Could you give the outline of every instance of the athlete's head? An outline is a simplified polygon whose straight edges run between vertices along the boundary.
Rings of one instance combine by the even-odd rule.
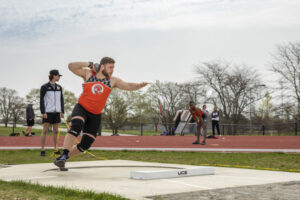
[[[195,102],[194,101],[190,101],[189,103],[190,109],[194,110],[195,108]]]
[[[207,107],[204,103],[203,108],[203,110],[206,110]]]
[[[218,108],[216,107],[218,106],[214,106],[214,111],[217,111]]]
[[[113,58],[107,57],[103,57],[100,62],[100,71],[98,71],[108,78],[112,76],[114,68],[115,60]]]
[[[59,74],[59,71],[55,69],[53,71],[52,69],[49,73],[49,80],[51,81],[55,80],[53,81],[59,81],[60,77],[61,76],[63,75]]]

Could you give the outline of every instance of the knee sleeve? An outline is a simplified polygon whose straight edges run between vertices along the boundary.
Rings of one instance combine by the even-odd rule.
[[[83,127],[84,122],[80,119],[75,118],[77,119],[72,119],[71,122],[72,124],[71,129],[67,132],[77,137],[77,135],[78,137]]]
[[[85,135],[83,135],[83,136],[80,143],[76,145],[78,146],[77,147],[79,151],[84,152],[84,151],[89,149],[94,141],[95,139],[89,136]]]

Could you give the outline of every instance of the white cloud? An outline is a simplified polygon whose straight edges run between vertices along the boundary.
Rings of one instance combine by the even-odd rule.
[[[0,10],[0,34],[3,37],[16,37],[35,38],[38,36],[47,36],[54,33],[61,33],[67,31],[77,30],[88,31],[118,31],[136,29],[166,29],[179,28],[202,27],[233,27],[237,28],[241,27],[270,26],[279,26],[300,25],[299,12],[300,2],[296,0],[283,1],[283,0],[198,0],[192,0],[188,1],[184,0],[152,0],[148,1],[126,0],[105,1],[101,2],[94,0],[85,1],[75,0],[66,1],[54,0],[49,1],[29,0],[21,3],[17,0],[3,1]]]
[[[64,75],[61,81],[62,85],[74,91],[79,95],[81,91],[81,79],[75,79],[66,68],[67,63],[71,61],[97,61],[103,56],[111,56],[117,60],[116,75],[128,81],[152,81],[156,79],[181,82],[194,78],[192,65],[218,57],[231,61],[241,63],[248,63],[252,66],[264,68],[270,52],[274,49],[276,44],[299,39],[300,31],[299,9],[300,5],[299,0],[184,0],[116,0],[106,1],[92,0],[53,0],[49,1],[31,0],[22,1],[16,0],[0,0],[0,58],[1,62],[0,87],[4,86],[16,89],[24,96],[31,88],[35,88],[47,81],[47,74],[51,68],[59,68]],[[11,74],[19,81],[11,81]],[[25,86],[25,88],[20,88],[20,82]]]

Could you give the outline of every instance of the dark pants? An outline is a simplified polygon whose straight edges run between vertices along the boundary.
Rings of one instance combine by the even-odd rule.
[[[216,127],[218,135],[220,135],[219,125],[219,121],[212,120],[212,127],[213,135],[215,135],[215,127]]]

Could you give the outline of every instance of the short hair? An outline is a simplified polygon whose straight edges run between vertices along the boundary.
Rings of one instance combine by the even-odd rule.
[[[195,102],[194,101],[190,101],[189,103],[190,107],[191,105],[195,105]]]
[[[114,64],[115,62],[116,61],[112,58],[108,57],[103,57],[100,62],[100,66],[103,65],[110,63]]]

